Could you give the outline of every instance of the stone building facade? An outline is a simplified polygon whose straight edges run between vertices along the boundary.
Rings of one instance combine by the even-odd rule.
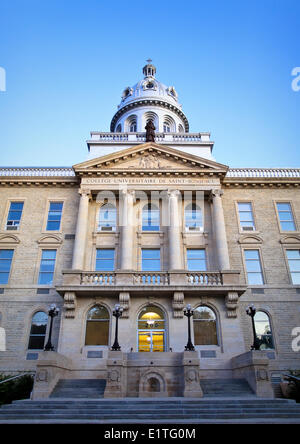
[[[296,335],[300,325],[300,169],[235,169],[216,162],[212,155],[213,145],[209,133],[190,133],[188,121],[181,108],[175,88],[166,86],[156,80],[154,66],[149,62],[143,69],[144,79],[123,92],[121,104],[112,120],[110,133],[92,132],[88,143],[88,160],[69,168],[0,168],[0,323],[2,338],[0,369],[1,373],[36,372],[34,397],[48,397],[59,379],[106,379],[106,396],[141,396],[153,391],[155,396],[201,396],[201,380],[244,377],[259,396],[273,396],[271,383],[279,380],[283,371],[300,368],[300,359]],[[55,351],[43,351],[49,332],[48,309],[53,302],[61,309],[58,317],[54,319],[52,339]],[[250,352],[253,338],[251,319],[245,312],[250,303],[256,306],[255,324],[261,350]],[[117,303],[124,310],[118,324],[118,337],[121,351],[111,351],[115,336],[115,318],[112,311]],[[191,320],[191,337],[195,351],[184,351],[188,338],[188,320],[183,312],[188,303],[195,312]],[[156,127],[155,142],[146,142],[145,125],[151,119]]]

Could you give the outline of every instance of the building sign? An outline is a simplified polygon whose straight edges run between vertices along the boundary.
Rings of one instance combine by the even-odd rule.
[[[163,177],[159,178],[155,177],[148,178],[118,177],[110,177],[106,178],[82,178],[82,185],[116,185],[120,184],[129,185],[174,185],[219,185],[220,183],[219,179],[207,178],[171,178]]]

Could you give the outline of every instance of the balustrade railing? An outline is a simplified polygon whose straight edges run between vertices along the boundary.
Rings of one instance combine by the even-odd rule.
[[[146,140],[146,133],[110,133],[102,133],[92,133],[92,141],[111,142],[117,141],[124,142],[130,141],[145,142]],[[156,132],[155,135],[155,142],[159,143],[162,142],[172,142],[176,143],[185,142],[201,142],[202,138],[200,133],[160,133]]]
[[[213,272],[192,272],[186,274],[186,279],[187,277],[188,284],[195,285],[222,285],[222,278],[221,273]]]
[[[169,275],[168,273],[158,272],[141,272],[139,273],[134,273],[133,277],[134,283],[134,284],[139,285],[168,285],[169,283]]]
[[[222,274],[218,272],[181,272],[177,273],[161,272],[135,272],[131,273],[105,272],[96,271],[94,272],[81,272],[80,285],[99,286],[109,286],[126,285],[149,286],[153,285],[160,286],[173,285],[175,277],[176,285],[212,286],[218,286],[223,285]]]
[[[100,285],[98,286],[107,285],[115,285],[115,273],[105,272],[84,272],[82,273],[81,274],[81,285]]]

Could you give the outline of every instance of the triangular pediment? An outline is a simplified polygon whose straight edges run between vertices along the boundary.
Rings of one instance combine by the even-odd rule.
[[[225,175],[228,168],[227,166],[204,158],[169,147],[160,145],[153,142],[149,142],[137,146],[116,152],[80,163],[73,166],[76,173],[81,174],[99,174],[99,172],[116,172],[120,171],[137,172],[153,172],[157,171],[161,172],[185,172],[218,173],[221,175]]]

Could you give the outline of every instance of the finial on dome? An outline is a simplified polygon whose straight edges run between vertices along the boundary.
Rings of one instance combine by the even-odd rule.
[[[147,66],[146,64],[143,68],[143,73],[145,77],[145,78],[150,77],[154,78],[155,76],[156,71],[156,67],[151,63],[152,61],[153,60],[149,58],[149,59],[145,61],[147,61]]]

